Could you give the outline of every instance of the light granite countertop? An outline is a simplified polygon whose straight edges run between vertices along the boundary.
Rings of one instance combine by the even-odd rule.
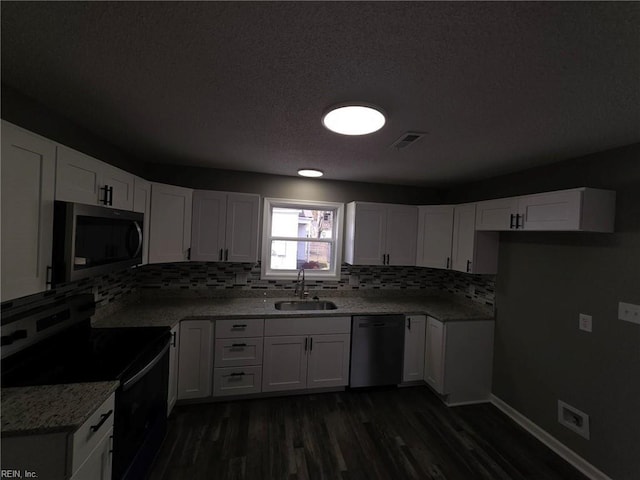
[[[423,294],[374,296],[321,295],[321,299],[334,302],[337,306],[337,310],[287,311],[276,310],[274,302],[296,300],[292,295],[269,292],[261,296],[206,298],[145,297],[114,311],[105,312],[92,323],[94,327],[176,326],[183,319],[259,318],[280,317],[319,317],[386,314],[426,314],[445,322],[482,320],[493,319],[493,308],[452,294],[428,291]],[[23,435],[61,431],[74,432],[119,386],[118,381],[60,385],[8,388],[2,389],[2,405],[1,426],[2,436]]]
[[[263,318],[276,317],[315,317],[390,314],[427,314],[443,322],[493,319],[493,308],[450,294],[430,294],[423,296],[363,296],[322,296],[321,300],[333,301],[339,307],[335,310],[312,310],[284,311],[275,309],[275,302],[283,300],[296,300],[291,296],[286,297],[204,298],[145,298],[99,319],[93,323],[93,327],[166,326],[174,327],[183,319]]]
[[[1,392],[2,409],[1,416],[1,432],[3,437],[50,433],[67,431],[73,433],[100,407],[119,386],[118,381],[38,386],[28,387],[3,388]]]

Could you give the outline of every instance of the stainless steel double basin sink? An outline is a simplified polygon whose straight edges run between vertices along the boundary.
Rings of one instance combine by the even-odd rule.
[[[334,310],[338,308],[334,303],[330,301],[308,300],[303,300],[299,301],[281,301],[275,302],[275,309],[283,311],[296,311],[319,310]]]

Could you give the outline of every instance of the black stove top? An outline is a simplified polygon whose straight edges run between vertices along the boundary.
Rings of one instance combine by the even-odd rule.
[[[165,327],[97,328],[91,328],[86,308],[81,314],[85,318],[78,320],[72,307],[72,314],[63,313],[64,322],[72,325],[42,339],[2,360],[1,387],[28,386],[118,380],[124,383],[129,376],[143,368],[145,364],[166,346],[170,337],[170,329]],[[40,310],[36,316],[31,315],[28,322],[24,322],[24,315],[21,322],[27,332],[34,332],[33,337],[42,334],[36,329],[30,330],[28,326],[29,322],[42,325],[55,324],[46,310]],[[10,337],[4,334],[5,326],[3,320],[3,339]]]

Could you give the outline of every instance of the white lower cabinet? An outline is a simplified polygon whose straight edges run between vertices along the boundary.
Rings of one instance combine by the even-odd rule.
[[[494,320],[480,320],[441,322],[431,317],[427,317],[424,375],[425,382],[441,395],[444,402],[448,405],[485,402],[489,400],[491,391]]]
[[[169,374],[168,387],[167,410],[167,416],[169,416],[177,400],[178,394],[178,356],[180,336],[180,323],[171,329],[171,339],[169,355]]]
[[[111,480],[112,465],[113,433],[113,427],[105,432],[105,435],[86,460],[72,476],[70,480]]]
[[[405,334],[404,351],[403,374],[403,382],[407,382],[422,381],[424,377],[425,333],[426,325],[426,315],[407,315],[405,318]]]
[[[212,389],[213,363],[213,323],[209,320],[186,320],[181,322],[179,336],[178,367],[178,389],[177,400],[201,398],[210,396]]]
[[[241,395],[256,393],[260,393],[262,385],[263,337],[264,319],[239,319],[237,320],[216,320],[215,337],[215,354],[213,386],[213,397]]]
[[[112,444],[115,402],[115,392],[88,417],[75,433],[60,432],[4,437],[2,439],[3,472],[16,470],[24,473],[25,479],[27,471],[34,474],[31,478],[45,478],[55,480],[110,480],[112,469]]]
[[[262,391],[267,392],[320,388],[340,387],[348,385],[350,349],[350,317],[325,317],[321,322],[313,318],[280,318],[266,319],[265,326]]]

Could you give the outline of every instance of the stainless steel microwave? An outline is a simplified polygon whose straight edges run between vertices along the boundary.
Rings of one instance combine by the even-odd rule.
[[[87,277],[103,274],[142,263],[143,233],[142,227],[144,217],[142,213],[68,202],[56,201],[54,208],[53,266],[52,279],[53,286]]]

